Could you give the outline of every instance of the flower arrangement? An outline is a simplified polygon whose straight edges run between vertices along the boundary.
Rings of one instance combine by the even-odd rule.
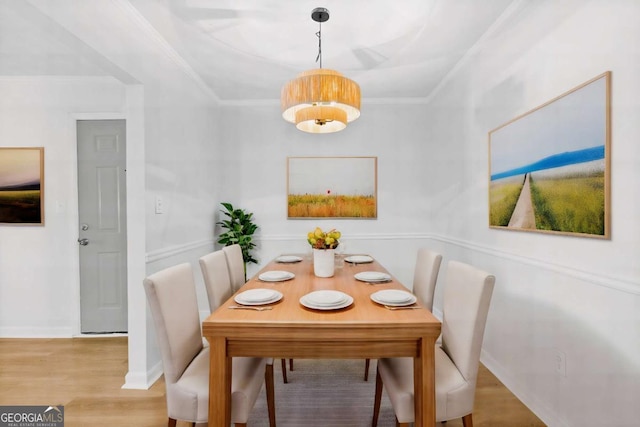
[[[325,233],[321,228],[317,227],[314,231],[309,232],[307,236],[309,244],[315,249],[335,249],[339,244],[339,240],[341,236],[341,233],[335,229],[333,229]]]

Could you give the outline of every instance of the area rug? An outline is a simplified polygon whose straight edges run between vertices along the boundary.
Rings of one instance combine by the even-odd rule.
[[[358,427],[371,426],[375,388],[375,361],[372,359],[369,374],[369,381],[364,381],[364,373],[365,361],[360,359],[346,360],[294,359],[294,371],[288,371],[288,384],[283,384],[280,360],[274,360],[276,419],[278,427]],[[249,420],[248,427],[268,427],[268,417],[264,389],[260,395]],[[395,427],[395,419],[391,404],[384,392],[378,426],[383,427]]]

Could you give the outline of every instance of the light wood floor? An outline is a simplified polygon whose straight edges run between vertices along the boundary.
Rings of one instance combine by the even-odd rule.
[[[0,339],[0,405],[65,405],[65,427],[86,426],[117,426],[158,427],[166,425],[166,409],[164,380],[159,380],[148,390],[121,390],[127,370],[127,337],[103,338],[47,339]],[[545,426],[542,422],[532,413],[485,368],[481,367],[477,388],[474,415],[474,427]],[[461,420],[447,422],[446,427],[462,427]],[[276,369],[276,381],[282,381],[280,371]],[[376,378],[373,368],[369,376]],[[371,414],[362,414],[368,421]],[[181,427],[187,424],[177,423]]]

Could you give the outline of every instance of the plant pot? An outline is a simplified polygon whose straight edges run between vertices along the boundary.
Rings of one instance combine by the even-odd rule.
[[[314,249],[314,272],[315,276],[320,277],[330,277],[334,276],[335,260],[335,249]]]

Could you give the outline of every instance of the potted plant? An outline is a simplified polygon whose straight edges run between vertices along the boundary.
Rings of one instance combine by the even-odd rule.
[[[253,257],[251,252],[255,246],[252,240],[254,232],[259,228],[253,221],[253,213],[247,212],[243,209],[235,209],[232,205],[232,203],[220,203],[225,209],[220,211],[228,218],[216,223],[226,230],[224,233],[220,234],[217,243],[227,246],[237,244],[241,247],[245,268],[245,281],[246,279],[246,267],[247,263],[257,263],[258,261]]]
[[[314,231],[309,232],[306,238],[313,249],[314,255],[314,274],[319,277],[331,277],[334,275],[335,261],[335,248],[338,247],[341,234],[338,230],[333,229],[325,233],[321,228],[317,227]]]

